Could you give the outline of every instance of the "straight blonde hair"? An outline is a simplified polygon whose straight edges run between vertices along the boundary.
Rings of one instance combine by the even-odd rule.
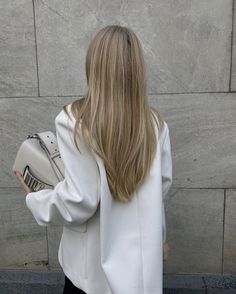
[[[76,122],[73,133],[73,138],[78,151],[79,149],[76,140],[76,135],[81,121],[81,130],[84,141],[95,153],[103,159],[108,181],[110,191],[114,199],[118,201],[125,202],[130,201],[136,189],[143,181],[149,172],[156,153],[157,141],[164,125],[163,119],[158,111],[154,108],[149,106],[146,89],[146,72],[144,59],[140,42],[134,32],[130,29],[124,26],[114,25],[109,25],[99,30],[90,43],[87,52],[85,65],[88,90],[82,99],[77,100],[73,102],[71,110]],[[155,126],[152,117],[152,109],[155,114],[154,116],[158,128],[158,138],[155,135]],[[66,106],[62,107],[68,115]]]

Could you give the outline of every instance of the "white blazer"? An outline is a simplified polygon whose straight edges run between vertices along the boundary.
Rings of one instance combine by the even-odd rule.
[[[72,140],[72,131],[75,121],[71,121],[62,109],[55,119],[55,123],[58,146],[65,169],[65,178],[52,189],[46,189],[36,192],[27,193],[26,203],[38,224],[42,226],[57,225],[64,225],[58,252],[58,259],[64,273],[72,282],[75,286],[90,294],[163,294],[163,243],[166,239],[166,229],[164,201],[172,183],[172,168],[171,149],[168,124],[164,121],[164,128],[161,134],[155,158],[150,172],[143,183],[135,193],[130,203],[121,203],[114,200],[109,189],[103,160],[85,145],[81,137],[77,138],[82,155],[76,148]],[[156,126],[156,136],[158,131]]]

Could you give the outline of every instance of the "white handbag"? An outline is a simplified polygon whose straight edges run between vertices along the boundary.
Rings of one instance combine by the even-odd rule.
[[[22,175],[26,184],[34,191],[38,191],[44,189],[53,189],[56,184],[60,181],[64,179],[64,167],[59,151],[56,137],[53,132],[49,131],[45,131],[32,135],[28,135],[26,140],[22,143],[17,153],[13,167],[13,171],[18,170]]]

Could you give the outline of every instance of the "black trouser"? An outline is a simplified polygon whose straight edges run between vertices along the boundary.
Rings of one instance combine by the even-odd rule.
[[[65,278],[65,283],[64,287],[63,294],[86,294],[85,292],[75,286],[66,275]]]

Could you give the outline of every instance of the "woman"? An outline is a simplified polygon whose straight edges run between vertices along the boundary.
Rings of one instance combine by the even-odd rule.
[[[86,59],[86,72],[88,91],[84,97],[64,107],[55,119],[55,124],[59,150],[65,169],[65,178],[52,189],[46,189],[36,192],[30,190],[25,184],[21,174],[16,174],[27,192],[26,203],[39,225],[46,226],[57,224],[63,225],[63,231],[58,252],[58,259],[65,275],[64,293],[117,294],[162,294],[163,256],[166,261],[168,254],[168,245],[166,241],[166,230],[164,201],[172,183],[172,168],[171,149],[168,125],[156,109],[148,105],[145,66],[141,45],[134,31],[123,26],[111,25],[100,30],[92,40],[88,48]]]

